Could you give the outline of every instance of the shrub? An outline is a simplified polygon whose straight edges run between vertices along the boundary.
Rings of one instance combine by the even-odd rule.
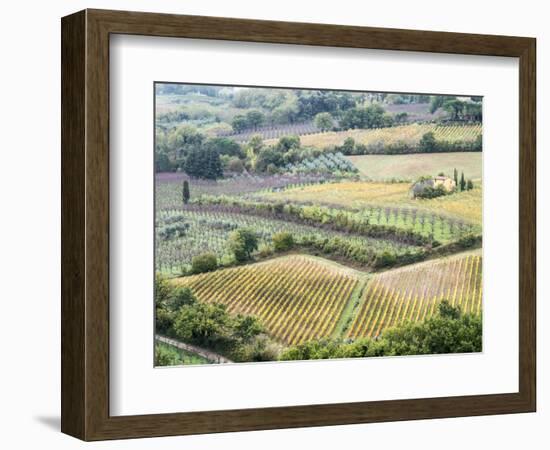
[[[376,268],[380,268],[392,266],[397,262],[397,258],[395,254],[391,252],[386,250],[376,256],[374,263],[374,267]]]
[[[432,132],[426,132],[422,137],[419,143],[419,148],[424,152],[434,152],[437,146],[437,144],[434,133]]]
[[[242,173],[244,170],[244,166],[242,161],[238,158],[234,157],[229,160],[226,167],[228,171],[236,173]]]
[[[177,351],[172,349],[165,346],[157,345],[155,347],[155,366],[168,366],[181,364],[181,359]]]
[[[155,323],[156,333],[163,335],[171,335],[172,333],[173,321],[173,317],[169,310],[165,308],[156,308]]]
[[[289,250],[293,247],[295,243],[292,234],[287,232],[281,232],[274,234],[272,238],[274,250],[280,252]]]
[[[447,190],[441,185],[434,187],[428,186],[424,186],[423,188],[416,191],[414,193],[415,198],[432,199],[438,197],[443,196],[448,194]]]
[[[196,274],[201,273],[212,271],[216,269],[218,265],[216,255],[209,253],[203,253],[192,258],[192,262],[191,266],[192,273]]]
[[[274,253],[274,249],[272,246],[265,244],[260,244],[258,251],[259,256],[263,258],[270,256]]]

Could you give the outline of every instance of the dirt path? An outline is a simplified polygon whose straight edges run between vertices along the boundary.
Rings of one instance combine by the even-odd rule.
[[[163,336],[157,334],[155,337],[158,341],[171,345],[178,348],[189,352],[194,353],[205,358],[210,361],[216,363],[232,363],[234,362],[225,357],[209,350],[205,349],[189,344],[178,341],[174,339]]]

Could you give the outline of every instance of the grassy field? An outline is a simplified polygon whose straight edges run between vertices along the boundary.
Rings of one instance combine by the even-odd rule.
[[[464,173],[466,178],[477,180],[482,179],[482,152],[454,152],[452,153],[412,154],[402,155],[364,155],[348,157],[362,174],[373,180],[385,180],[398,179],[413,180],[424,175],[435,175],[442,172],[452,176],[454,168]]]
[[[300,141],[303,146],[311,146],[321,148],[343,144],[346,138],[350,137],[354,139],[356,143],[360,143],[367,145],[381,143],[385,145],[394,144],[399,142],[411,145],[417,144],[425,133],[433,132],[437,140],[456,141],[473,141],[482,131],[481,125],[450,126],[433,124],[415,124],[376,129],[360,129],[336,132],[327,132],[301,136]],[[274,144],[277,140],[268,140],[265,144]]]
[[[227,305],[229,312],[254,315],[258,317],[271,335],[286,344],[296,344],[309,340],[331,336],[360,279],[359,272],[322,259],[301,255],[291,255],[261,263],[176,279],[174,284],[189,286],[200,301],[207,302],[218,302]]]
[[[377,337],[384,329],[400,325],[407,321],[422,321],[433,315],[437,306],[443,299],[455,306],[460,306],[461,310],[478,314],[481,312],[482,290],[481,278],[482,266],[481,249],[467,254],[430,261],[399,269],[391,270],[372,277],[369,281],[363,295],[362,301],[347,334],[349,338],[370,337]]]
[[[272,200],[297,201],[302,202],[307,201],[320,204],[327,204],[360,208],[375,205],[414,208],[439,214],[443,214],[479,225],[482,221],[482,190],[478,182],[472,191],[466,191],[432,199],[412,199],[409,191],[410,183],[392,183],[353,181],[347,182],[321,184],[288,189],[282,191],[261,195]]]

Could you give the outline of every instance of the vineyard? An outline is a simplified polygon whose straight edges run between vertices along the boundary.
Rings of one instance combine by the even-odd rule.
[[[200,302],[225,304],[230,314],[245,314],[257,317],[263,324],[270,335],[286,345],[293,345],[312,340],[339,336],[354,339],[365,337],[376,338],[386,329],[409,322],[420,322],[435,314],[439,303],[446,299],[454,306],[458,306],[465,312],[480,314],[482,303],[482,259],[479,250],[441,260],[431,261],[370,276],[324,260],[304,255],[291,255],[259,263],[174,279],[174,285],[190,287]]]
[[[420,140],[425,133],[432,132],[437,140],[453,142],[460,141],[474,141],[482,132],[482,128],[481,124],[468,125],[454,125],[418,124],[417,123],[392,127],[373,129],[360,129],[336,132],[325,132],[307,135],[301,137],[301,145],[322,148],[333,146],[340,146],[344,143],[345,139],[350,137],[354,139],[356,143],[367,145],[383,144],[385,146],[393,144],[402,143],[413,146],[418,144]],[[274,141],[266,141],[266,144],[274,144]]]
[[[353,339],[361,337],[376,337],[385,329],[400,325],[407,321],[419,322],[433,315],[439,302],[446,299],[454,306],[458,306],[465,312],[480,313],[482,300],[482,259],[479,253],[474,253],[464,256],[427,262],[403,269],[398,269],[373,276],[367,285],[360,308],[348,331],[348,337]]]
[[[342,208],[359,208],[374,212],[374,220],[378,217],[378,208],[382,208],[383,213],[392,211],[390,217],[395,214],[395,208],[400,208],[409,218],[407,223],[411,223],[412,218],[426,215],[425,222],[431,223],[431,214],[453,218],[458,222],[470,223],[476,226],[481,225],[482,207],[481,209],[482,189],[477,187],[470,191],[461,192],[451,195],[425,200],[413,199],[410,194],[410,184],[401,182],[395,183],[355,181],[343,181],[338,183],[331,183],[292,187],[274,192],[262,192],[254,195],[259,198],[272,201],[297,202],[308,202],[312,204],[329,205]],[[385,223],[383,215],[381,223]]]
[[[482,321],[483,97],[409,93],[362,92],[157,82],[155,88],[154,181],[154,293],[155,333],[170,340],[156,346],[156,365],[205,363],[200,356],[214,362],[250,362],[474,352],[482,347]]]
[[[249,140],[254,136],[258,135],[262,137],[263,140],[277,139],[284,136],[293,135],[303,136],[303,135],[319,133],[320,130],[315,126],[313,122],[308,122],[304,123],[290,124],[284,125],[260,127],[240,133],[220,133],[219,136],[227,137],[238,142],[245,142]]]
[[[183,273],[191,263],[192,258],[197,255],[208,252],[213,253],[222,261],[229,258],[228,237],[231,231],[240,228],[250,228],[256,231],[260,242],[260,246],[270,244],[273,234],[284,231],[292,233],[297,241],[314,236],[325,238],[339,237],[343,241],[358,246],[367,247],[374,252],[381,252],[389,249],[397,254],[414,251],[414,247],[379,239],[374,239],[332,231],[285,221],[243,214],[225,212],[193,210],[158,211],[156,226],[156,259],[157,271],[167,276],[171,276]]]
[[[231,313],[249,314],[258,317],[272,336],[286,344],[294,344],[329,336],[334,332],[337,322],[360,279],[348,270],[332,266],[313,258],[302,256],[289,256],[262,263],[176,279],[173,283],[190,287],[199,300],[206,302],[217,302],[225,304]]]
[[[182,184],[184,180],[189,181],[191,198],[194,199],[204,195],[241,195],[254,192],[258,193],[275,191],[288,187],[294,187],[320,183],[332,179],[331,175],[326,173],[318,174],[291,173],[262,176],[257,176],[249,174],[236,175],[231,177],[218,180],[212,180],[192,179],[180,171],[172,173],[160,173],[155,176],[155,192],[156,210],[175,209],[182,207]]]

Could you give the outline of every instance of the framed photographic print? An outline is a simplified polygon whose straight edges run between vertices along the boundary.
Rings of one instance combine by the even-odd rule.
[[[87,10],[62,18],[62,431],[85,440],[93,440],[360,423],[535,411],[535,278],[536,209],[535,38],[526,38],[96,10]]]

